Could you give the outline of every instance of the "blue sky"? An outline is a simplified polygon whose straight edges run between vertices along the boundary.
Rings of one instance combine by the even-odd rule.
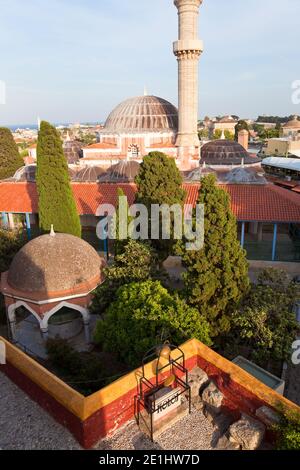
[[[172,41],[177,39],[177,13],[172,0],[0,0],[0,79],[6,82],[7,96],[5,105],[0,105],[0,124],[31,123],[37,121],[37,116],[55,122],[102,121],[118,102],[129,97],[142,94],[145,84],[149,93],[163,97],[177,105],[177,64],[172,52]],[[200,25],[200,36],[204,41],[205,50],[200,60],[200,99],[199,116],[221,114],[238,114],[247,117],[255,117],[259,114],[300,114],[300,105],[293,105],[291,99],[291,83],[300,78],[300,0],[204,0],[201,8]]]

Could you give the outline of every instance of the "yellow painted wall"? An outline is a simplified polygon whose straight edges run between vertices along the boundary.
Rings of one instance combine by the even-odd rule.
[[[7,362],[20,371],[76,416],[83,421],[88,418],[103,407],[112,403],[137,387],[139,378],[141,375],[141,369],[137,369],[88,397],[85,397],[70,387],[13,345],[0,337],[0,340],[6,344]],[[229,375],[232,381],[240,385],[266,403],[275,408],[279,405],[281,405],[288,410],[294,410],[300,412],[300,407],[280,395],[231,362],[227,360],[197,340],[193,339],[183,344],[181,347],[185,354],[186,360],[198,355],[221,370]],[[145,369],[146,377],[151,380],[155,375],[155,360],[147,365]]]

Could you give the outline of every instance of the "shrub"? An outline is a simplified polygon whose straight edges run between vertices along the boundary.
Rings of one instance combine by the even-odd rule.
[[[144,354],[152,347],[163,340],[168,338],[175,344],[179,344],[186,340],[194,337],[211,346],[209,326],[207,322],[196,309],[188,306],[177,294],[173,296],[157,281],[149,281],[134,283],[123,286],[117,291],[116,301],[111,304],[105,315],[104,320],[99,320],[96,326],[94,337],[95,342],[101,345],[105,351],[115,351],[121,360],[130,366],[134,367],[139,365]]]
[[[258,284],[252,286],[250,293],[244,298],[241,308],[234,313],[232,319],[232,325],[233,343],[247,346],[251,352],[252,359],[263,365],[270,359],[278,361],[289,361],[291,356],[291,346],[295,338],[299,332],[299,325],[296,320],[293,310],[293,306],[296,295],[296,287],[294,283],[290,282],[285,272],[274,269],[262,270],[258,278]]]
[[[160,273],[156,269],[157,261],[157,255],[150,245],[141,241],[129,240],[124,248],[124,252],[116,256],[113,265],[106,268],[104,271],[106,281],[96,289],[91,307],[91,312],[97,314],[102,313],[107,309],[111,302],[115,300],[115,294],[120,286],[134,282],[143,281],[155,277],[159,277]]]
[[[64,380],[85,395],[87,395],[101,388],[109,382],[104,376],[103,360],[95,353],[81,352],[76,351],[68,342],[68,341],[57,336],[55,339],[50,338],[47,340],[46,347],[50,363],[59,373],[63,375]]]
[[[278,437],[276,445],[277,450],[300,450],[300,414],[295,412],[291,412],[289,413],[285,413],[280,424],[274,427]]]

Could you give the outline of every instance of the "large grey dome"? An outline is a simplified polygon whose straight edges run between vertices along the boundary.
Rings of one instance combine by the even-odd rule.
[[[259,163],[261,160],[258,158],[250,155],[244,148],[244,147],[237,142],[233,141],[220,139],[220,140],[211,141],[203,145],[201,149],[201,163],[204,163],[209,166],[230,165],[240,165],[243,163],[249,165]]]
[[[129,99],[118,105],[111,113],[106,121],[104,131],[115,132],[132,132],[171,131],[177,132],[178,128],[178,109],[169,102],[161,98],[153,96],[142,96]]]

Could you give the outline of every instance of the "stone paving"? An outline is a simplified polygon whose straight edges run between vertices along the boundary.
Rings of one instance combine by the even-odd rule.
[[[69,450],[82,449],[72,435],[26,395],[2,373],[0,373],[0,450]],[[214,428],[201,412],[194,410],[193,414],[184,418],[158,437],[157,442],[154,444],[139,431],[135,421],[130,422],[112,436],[101,441],[96,445],[94,449],[105,450],[129,450],[133,449],[150,450],[164,449],[169,450],[177,449],[188,450],[206,450],[211,449],[211,444],[214,434]]]

